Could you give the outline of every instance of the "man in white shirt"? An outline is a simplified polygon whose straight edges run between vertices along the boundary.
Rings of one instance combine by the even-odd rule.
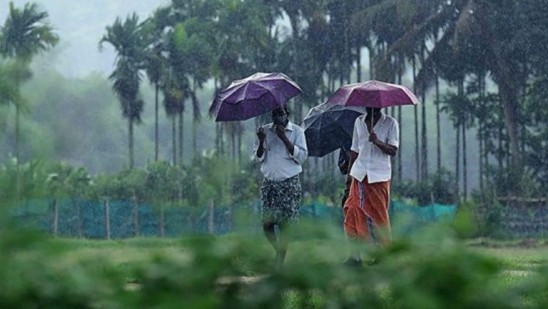
[[[258,144],[254,152],[256,160],[261,163],[261,171],[265,177],[261,189],[263,229],[266,237],[276,251],[275,263],[278,268],[283,265],[287,251],[288,243],[284,233],[287,224],[298,219],[302,193],[299,175],[302,171],[302,164],[307,157],[308,153],[304,132],[302,128],[288,120],[289,110],[285,107],[273,110],[271,114],[273,122],[260,127],[257,132]],[[276,238],[275,229],[276,224],[281,234]]]
[[[353,139],[351,148],[350,171],[347,177],[347,186],[350,186],[349,195],[344,206],[344,229],[347,236],[352,239],[379,242],[384,245],[390,244],[391,238],[390,222],[388,212],[390,196],[391,162],[391,157],[395,155],[399,146],[399,127],[397,122],[394,118],[382,113],[380,109],[367,108],[367,113],[357,118],[354,125]],[[353,262],[361,263],[360,255],[353,257]]]

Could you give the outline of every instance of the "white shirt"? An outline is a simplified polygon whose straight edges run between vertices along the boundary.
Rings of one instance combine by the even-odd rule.
[[[291,155],[282,140],[277,135],[272,122],[263,126],[266,137],[264,143],[264,152],[262,157],[257,157],[257,151],[259,143],[257,140],[253,154],[256,160],[261,163],[261,171],[265,177],[270,180],[281,181],[297,175],[302,172],[302,164],[307,157],[308,153],[304,131],[301,127],[289,121],[285,129],[285,133],[288,138],[294,145],[294,153]]]
[[[369,132],[364,120],[367,115],[362,115],[356,119],[354,126],[353,138],[352,143],[351,150],[358,153],[358,156],[354,163],[349,174],[360,182],[367,176],[369,183],[383,182],[391,179],[391,157],[387,154],[381,151],[381,149],[369,141]],[[399,129],[397,121],[393,118],[383,113],[375,125],[373,129],[379,140],[395,147],[399,147]]]

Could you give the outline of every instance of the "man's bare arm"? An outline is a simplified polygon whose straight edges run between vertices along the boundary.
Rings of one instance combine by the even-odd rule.
[[[379,139],[378,138],[375,133],[371,133],[369,139],[369,141],[373,143],[375,145],[384,153],[391,156],[395,156],[397,152],[398,147],[383,142]]]

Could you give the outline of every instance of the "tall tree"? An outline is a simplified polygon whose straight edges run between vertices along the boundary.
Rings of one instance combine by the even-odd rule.
[[[192,112],[192,139],[193,151],[196,152],[196,127],[201,119],[200,103],[198,99],[197,92],[211,76],[211,64],[214,50],[212,42],[213,25],[218,16],[219,1],[192,0],[186,1],[174,0],[169,8],[169,21],[164,23],[164,32],[166,32],[164,51],[167,56],[167,62],[171,76],[177,80],[179,92],[182,96],[178,113],[178,124],[179,136],[178,149],[180,161],[183,155],[183,136],[188,136],[183,133],[183,112],[187,101],[191,104]]]
[[[195,93],[197,84],[201,85],[207,77],[208,59],[208,53],[209,49],[207,43],[202,38],[201,33],[194,31],[197,27],[195,20],[190,19],[184,22],[177,23],[174,28],[170,33],[168,47],[168,63],[171,69],[172,80],[176,83],[171,85],[177,88],[180,100],[177,104],[178,126],[179,130],[178,151],[178,161],[182,164],[184,142],[183,125],[185,107],[186,103],[190,101],[193,112],[193,119],[199,120],[201,116],[199,103]]]
[[[149,45],[142,30],[142,26],[136,13],[133,13],[123,21],[118,17],[112,25],[106,27],[106,33],[100,41],[100,48],[104,42],[112,45],[117,53],[115,70],[109,77],[113,82],[113,89],[120,101],[123,116],[128,120],[128,138],[129,168],[134,168],[134,123],[141,123],[141,115],[144,103],[140,95],[139,90],[141,79],[141,71],[144,67],[146,56],[146,47]]]
[[[372,39],[376,43],[369,47],[371,58],[371,65],[372,75],[374,79],[401,83],[401,77],[405,69],[405,58],[412,62],[413,77],[413,87],[416,93],[420,95],[424,87],[417,82],[425,63],[427,32],[418,33],[412,40],[407,39],[409,32],[438,9],[441,1],[435,0],[422,1],[412,0],[393,1],[391,0],[363,1],[363,7],[353,15],[353,23],[362,27],[361,31],[370,30]],[[425,103],[423,98],[421,134],[423,138],[419,139],[418,108],[414,107],[415,137],[415,154],[416,176],[417,181],[425,177],[428,172],[427,167],[427,155]],[[398,168],[401,163],[401,148],[398,152]]]
[[[8,76],[13,81],[5,83],[8,96],[4,98],[5,102],[15,105],[15,154],[17,165],[16,184],[17,198],[19,198],[21,187],[21,179],[19,167],[21,159],[20,148],[20,116],[23,105],[22,97],[20,93],[20,89],[23,83],[31,78],[31,73],[28,68],[33,56],[44,51],[48,50],[56,45],[59,39],[49,24],[47,11],[41,11],[36,3],[28,3],[24,5],[23,9],[16,8],[11,1],[9,14],[4,24],[0,29],[0,55],[8,58],[15,59],[16,64],[9,68],[14,75]]]
[[[34,55],[48,50],[55,46],[59,39],[49,24],[48,15],[47,11],[42,11],[36,3],[26,3],[22,9],[16,8],[12,2],[10,2],[9,13],[4,24],[0,29],[0,53],[3,57],[15,59],[15,61],[21,62],[21,66],[28,66]],[[8,103],[13,104],[16,110],[15,125],[15,155],[18,162],[20,161],[20,115],[22,104],[21,96],[17,93],[22,84],[31,77],[30,71],[23,69],[22,74],[13,75],[14,81],[11,98],[16,100],[8,100]]]
[[[58,36],[54,32],[48,20],[49,16],[46,11],[41,11],[39,7],[36,3],[26,3],[22,9],[16,8],[11,1],[9,14],[1,30],[0,52],[1,51],[2,56],[16,58],[23,61],[30,62],[33,56],[41,52],[46,51],[55,46],[59,40]]]
[[[217,82],[216,90],[227,87],[231,81],[250,75],[258,71],[267,72],[274,70],[280,59],[289,59],[276,56],[278,51],[276,34],[270,32],[273,21],[273,16],[268,6],[259,1],[223,1],[218,13],[218,18],[213,24],[215,35],[210,38],[210,44],[217,47],[212,55],[214,60],[211,64],[213,74]],[[217,124],[217,149],[224,152],[224,133],[230,135],[228,140],[231,144],[233,157],[240,157],[241,146],[237,144],[243,131],[242,124],[238,122]],[[281,66],[277,66],[279,71]],[[282,69],[281,71],[288,72]]]
[[[180,163],[179,149],[182,149],[178,144],[183,140],[177,137],[178,130],[177,125],[177,121],[181,122],[181,118],[178,116],[183,114],[185,106],[184,105],[185,98],[187,91],[182,87],[183,85],[178,78],[177,74],[174,73],[171,67],[165,74],[163,78],[164,82],[162,88],[164,99],[164,106],[167,116],[172,120],[172,162],[175,166]],[[179,125],[180,138],[182,133]]]
[[[154,137],[155,143],[155,161],[159,161],[159,95],[162,82],[162,77],[167,65],[165,57],[163,54],[166,49],[166,38],[165,29],[169,26],[171,18],[171,11],[170,7],[162,7],[155,10],[151,18],[147,19],[143,26],[144,35],[147,35],[147,41],[151,44],[147,47],[145,59],[145,70],[150,83],[154,86],[155,96],[155,109],[154,107],[155,123]]]
[[[521,113],[522,105],[518,99],[527,78],[527,63],[528,46],[535,43],[527,33],[531,26],[531,20],[542,23],[543,18],[535,18],[543,9],[542,1],[534,0],[521,1],[505,0],[500,1],[490,0],[461,0],[459,1],[440,1],[435,11],[421,22],[409,29],[399,42],[395,43],[389,54],[393,54],[408,42],[423,36],[424,32],[436,29],[448,37],[452,48],[457,52],[465,51],[470,47],[469,42],[466,38],[472,35],[480,37],[484,44],[488,70],[493,81],[497,84],[504,116],[505,129],[508,134],[511,159],[511,170],[509,179],[515,183],[512,190],[519,194],[522,170],[519,134],[521,130],[519,121]],[[447,62],[447,59],[441,61]]]

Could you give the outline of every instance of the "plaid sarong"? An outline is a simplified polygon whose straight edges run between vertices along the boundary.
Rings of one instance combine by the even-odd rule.
[[[261,187],[262,211],[262,218],[263,222],[280,223],[285,223],[297,221],[299,217],[299,209],[301,201],[302,191],[299,175],[295,176],[282,181],[277,181],[269,180],[265,178]]]

